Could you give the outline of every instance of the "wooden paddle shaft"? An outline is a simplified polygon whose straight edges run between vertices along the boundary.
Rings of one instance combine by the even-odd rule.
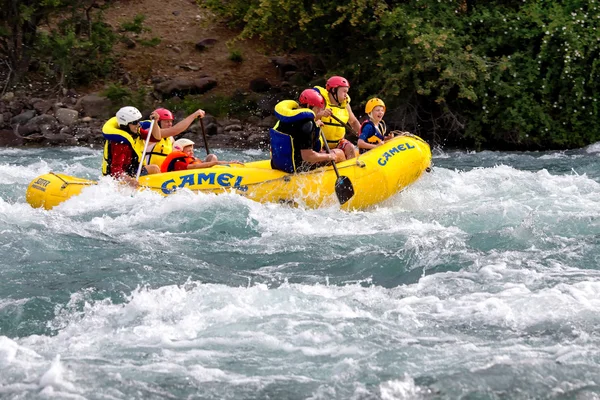
[[[210,154],[209,149],[207,139],[203,122],[203,118],[200,118],[200,122],[202,134],[203,136],[204,144],[207,156],[208,156],[209,152]]]

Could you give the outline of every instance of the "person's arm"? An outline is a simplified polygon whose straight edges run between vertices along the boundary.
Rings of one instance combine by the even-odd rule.
[[[378,146],[380,142],[377,140],[374,144],[371,139],[379,139],[375,135],[374,127],[370,124],[365,124],[362,129],[360,133],[359,138],[357,144],[360,149],[372,149]]]
[[[154,112],[150,114],[150,118],[155,121],[151,134],[156,140],[160,140],[161,138],[161,129],[158,122],[159,121],[159,117],[158,113]]]
[[[162,138],[170,137],[175,136],[183,132],[193,123],[195,119],[199,117],[204,119],[205,113],[202,109],[198,109],[197,111],[193,113],[188,116],[183,120],[173,126],[169,128],[163,129],[161,130]]]
[[[335,153],[318,153],[311,149],[301,149],[301,156],[304,161],[311,163],[315,163],[335,161],[336,157]]]
[[[356,133],[358,133],[360,129],[360,124],[358,120],[355,116],[349,104],[347,104],[346,107],[347,111],[349,115],[349,119],[348,121],[349,125],[353,128]]]
[[[372,149],[377,147],[382,143],[369,143],[362,139],[359,139],[358,142],[358,147],[362,149]]]

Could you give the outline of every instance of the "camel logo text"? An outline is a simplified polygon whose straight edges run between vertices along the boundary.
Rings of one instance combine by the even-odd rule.
[[[388,160],[401,152],[413,149],[416,147],[408,143],[403,143],[389,150],[382,154],[382,155],[378,160],[378,164],[382,166],[384,166],[387,164]]]
[[[229,173],[217,173],[215,172],[207,173],[199,172],[201,173],[183,175],[175,179],[166,180],[161,186],[162,193],[169,194],[180,188],[196,185],[196,189],[211,189],[215,185],[225,188],[230,187],[243,191],[248,189],[241,185],[243,177],[234,175]]]

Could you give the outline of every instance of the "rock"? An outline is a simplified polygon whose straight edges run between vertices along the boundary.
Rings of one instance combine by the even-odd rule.
[[[256,116],[251,116],[247,118],[247,122],[250,124],[254,125],[258,125],[261,121],[261,118],[260,118]]]
[[[195,44],[195,47],[197,50],[202,52],[217,43],[217,39],[211,38],[207,38],[200,41]]]
[[[218,125],[215,123],[210,123],[205,126],[206,134],[209,136],[213,136],[218,134],[219,132]]]
[[[16,124],[22,125],[33,119],[36,115],[36,111],[34,110],[29,110],[15,116],[10,119],[10,124],[13,125],[18,125]]]
[[[40,100],[33,103],[33,105],[34,110],[35,110],[40,114],[44,114],[49,111],[52,107],[52,102],[45,100],[38,99]]]
[[[215,87],[217,83],[215,79],[209,77],[194,79],[180,77],[160,83],[155,85],[155,90],[161,94],[165,98],[176,96],[181,97],[185,96],[187,94],[201,94],[206,92]]]
[[[61,108],[65,108],[67,106],[62,102],[57,102],[53,104],[52,109],[55,114],[57,110]]]
[[[8,125],[12,117],[12,114],[9,112],[5,112],[3,113],[2,114],[2,118],[3,122],[2,125]]]
[[[55,116],[59,122],[60,123],[69,126],[73,124],[77,121],[79,117],[79,113],[75,110],[70,109],[66,108],[61,108],[56,111]]]
[[[171,48],[174,52],[179,54],[182,51],[180,47],[176,46],[172,46],[172,48]]]
[[[184,70],[195,71],[199,71],[200,69],[200,67],[192,65],[178,65],[177,68]]]
[[[275,65],[281,77],[283,77],[286,72],[291,71],[296,71],[298,68],[298,66],[294,60],[289,58],[279,56],[271,58],[271,62]]]
[[[15,97],[15,96],[14,92],[7,92],[2,96],[2,100],[8,102],[12,101]]]
[[[125,46],[129,49],[135,48],[136,46],[136,42],[132,39],[128,37],[124,36],[121,36],[120,41],[125,44]]]
[[[130,74],[128,73],[124,73],[121,77],[121,84],[127,86],[133,83],[133,80]]]
[[[249,89],[254,92],[260,93],[269,91],[270,90],[272,86],[270,82],[265,78],[256,78],[251,81],[249,85]]]
[[[259,127],[266,128],[270,128],[274,126],[277,122],[277,118],[273,115],[272,115],[265,117],[258,125]]]
[[[233,125],[228,125],[224,127],[224,130],[226,133],[234,131],[242,131],[242,126],[239,124],[231,124]]]
[[[70,134],[62,133],[56,134],[43,134],[43,142],[44,142],[50,145],[67,146],[73,146],[77,144],[77,139]]]
[[[87,116],[83,118],[82,117],[81,122],[87,123],[92,121],[93,119],[91,117]]]
[[[178,16],[180,13],[180,11],[178,10],[176,10],[171,13],[175,16]]]
[[[79,99],[75,108],[76,110],[80,110],[86,115],[91,117],[96,118],[106,119],[112,116],[112,105],[111,101],[107,98],[102,96],[91,94],[93,95],[87,95]]]
[[[23,144],[23,138],[17,134],[12,130],[4,129],[6,130],[0,130],[0,147],[17,146],[19,146]]]

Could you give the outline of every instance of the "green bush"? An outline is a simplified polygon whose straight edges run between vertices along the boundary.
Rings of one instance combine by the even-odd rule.
[[[234,50],[230,50],[230,53],[228,57],[229,60],[237,63],[241,63],[243,61],[243,57],[240,51],[235,49]]]
[[[241,37],[259,36],[278,50],[300,50],[320,54],[329,68],[329,74],[342,74],[350,80],[354,109],[359,115],[366,98],[376,95],[384,99],[388,107],[387,120],[443,144],[495,148],[574,148],[600,140],[598,105],[600,53],[598,6],[593,0],[566,0],[562,2],[510,0],[414,0],[385,2],[365,0],[307,2],[303,0],[207,0],[203,3],[242,29]]]
[[[130,32],[140,34],[144,32],[149,31],[149,28],[144,27],[143,23],[145,22],[146,16],[142,14],[137,14],[132,21],[128,22],[123,22],[120,26],[121,30],[126,32]]]
[[[101,94],[110,100],[115,108],[119,108],[125,106],[133,106],[141,110],[146,109],[149,105],[147,99],[148,91],[145,87],[141,87],[134,91],[117,83],[111,83]]]
[[[82,14],[76,14],[69,18],[60,21],[56,28],[47,33],[43,32],[38,34],[35,46],[37,51],[37,56],[50,75],[58,76],[59,86],[87,84],[99,77],[105,77],[113,71],[114,61],[112,50],[116,37],[109,26],[103,22],[102,14],[98,14],[89,26],[89,32],[82,31],[81,26],[88,21],[82,21]]]
[[[257,106],[256,102],[243,96],[225,96],[209,94],[201,95],[187,96],[181,100],[168,99],[163,106],[172,111],[183,111],[188,115],[199,109],[202,109],[213,116],[220,117],[230,117],[234,116],[239,118],[243,118],[252,114],[257,110]]]

